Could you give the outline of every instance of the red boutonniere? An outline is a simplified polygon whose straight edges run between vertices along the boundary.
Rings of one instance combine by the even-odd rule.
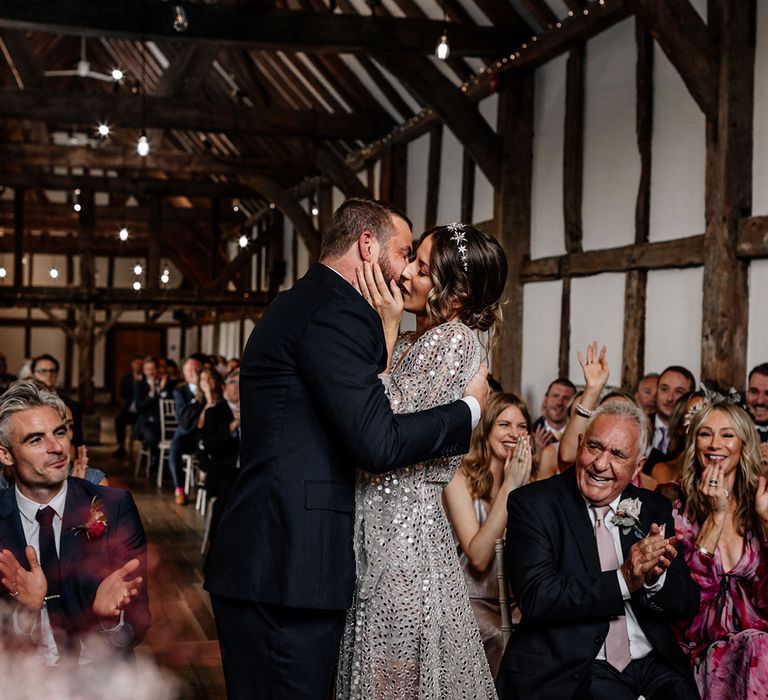
[[[88,539],[95,539],[101,537],[107,529],[107,520],[103,508],[103,503],[94,496],[90,506],[90,512],[88,520],[83,524],[72,528],[75,535],[84,533]]]

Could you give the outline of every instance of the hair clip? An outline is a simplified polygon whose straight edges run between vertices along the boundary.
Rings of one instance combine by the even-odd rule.
[[[467,227],[465,224],[458,222],[453,222],[446,227],[452,234],[450,239],[456,243],[457,249],[462,266],[465,272],[468,270],[468,259],[466,243],[466,232]]]

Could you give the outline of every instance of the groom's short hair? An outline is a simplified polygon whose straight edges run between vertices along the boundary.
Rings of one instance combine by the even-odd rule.
[[[323,234],[321,246],[320,258],[335,258],[344,255],[358,238],[363,231],[368,230],[382,246],[386,245],[393,231],[392,222],[392,216],[400,218],[412,229],[412,224],[402,211],[391,205],[378,201],[353,198],[346,201],[334,212],[331,222]]]

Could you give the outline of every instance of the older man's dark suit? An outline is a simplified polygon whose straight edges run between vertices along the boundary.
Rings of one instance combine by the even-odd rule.
[[[497,681],[500,700],[565,700],[571,697],[605,641],[611,617],[624,614],[624,603],[615,571],[602,572],[593,528],[585,502],[577,486],[574,468],[565,473],[514,491],[508,498],[508,523],[505,562],[508,577],[522,613],[522,620],[506,647]],[[631,595],[631,604],[639,624],[653,648],[686,679],[693,683],[688,661],[681,651],[670,626],[671,620],[691,618],[698,608],[699,592],[681,556],[677,557],[668,570],[663,589],[648,599],[641,590]],[[639,498],[642,504],[640,518],[642,530],[647,533],[652,523],[665,524],[667,537],[675,532],[669,501],[659,495],[629,485],[621,498]],[[637,537],[631,533],[620,537],[625,557]]]
[[[470,409],[461,401],[419,414],[394,416],[378,375],[386,363],[386,348],[380,318],[349,283],[331,269],[318,263],[288,291],[277,297],[251,334],[242,359],[240,381],[242,432],[240,472],[213,545],[205,586],[213,595],[225,663],[229,697],[272,697],[272,686],[249,687],[276,672],[280,658],[262,667],[254,657],[242,659],[244,678],[227,671],[227,649],[249,649],[246,636],[250,612],[279,609],[286,615],[296,614],[303,621],[328,619],[329,634],[304,633],[306,650],[298,656],[318,661],[316,670],[300,674],[307,682],[283,691],[290,698],[327,698],[335,654],[343,623],[343,611],[351,604],[356,567],[352,547],[355,468],[381,473],[431,457],[467,451],[471,432]],[[225,619],[221,601],[229,599],[231,615]]]
[[[61,604],[71,635],[83,638],[91,634],[99,634],[111,645],[128,654],[144,637],[151,621],[147,596],[146,538],[139,515],[131,494],[125,490],[98,486],[71,476],[67,481],[68,486],[59,545],[59,557],[61,569]],[[139,558],[140,567],[131,577],[142,576],[143,580],[138,594],[125,611],[123,628],[115,633],[104,633],[91,608],[101,581],[133,558]],[[25,553],[26,541],[15,496],[15,490],[12,486],[0,494],[0,549],[9,549],[21,564],[29,569]],[[101,537],[89,539],[82,533],[76,534],[76,528],[88,521],[93,498],[100,500],[107,520],[107,528]],[[12,600],[6,591],[2,591],[6,600]]]

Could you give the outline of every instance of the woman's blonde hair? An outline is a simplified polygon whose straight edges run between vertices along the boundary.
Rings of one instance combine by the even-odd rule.
[[[712,510],[708,498],[699,490],[703,466],[699,463],[696,453],[696,443],[699,429],[714,411],[722,413],[729,421],[741,444],[741,453],[732,494],[736,501],[736,510],[734,518],[738,533],[743,536],[746,530],[753,530],[755,523],[754,501],[761,465],[758,436],[749,415],[737,405],[725,402],[719,402],[704,407],[694,415],[687,436],[682,471],[681,486],[686,498],[686,512],[690,520],[702,524]]]
[[[525,403],[516,395],[512,393],[497,393],[490,398],[485,413],[472,435],[470,450],[463,460],[461,467],[465,475],[469,491],[473,499],[489,500],[493,486],[493,476],[490,470],[491,464],[491,455],[488,446],[488,439],[499,415],[509,406],[514,406],[519,409],[525,418],[527,431],[531,432],[531,419]]]

